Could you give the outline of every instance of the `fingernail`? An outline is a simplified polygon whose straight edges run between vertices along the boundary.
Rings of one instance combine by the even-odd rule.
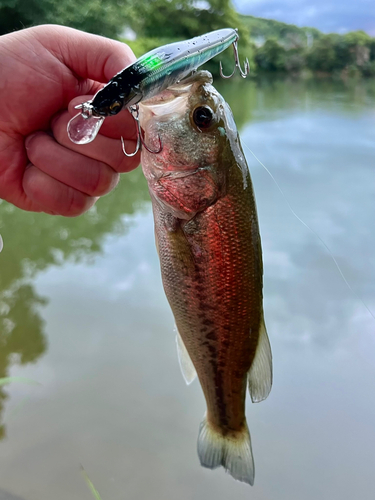
[[[39,132],[35,132],[31,134],[26,137],[25,141],[24,145],[25,143],[25,148],[28,149],[30,145],[30,143],[33,139],[38,133]]]

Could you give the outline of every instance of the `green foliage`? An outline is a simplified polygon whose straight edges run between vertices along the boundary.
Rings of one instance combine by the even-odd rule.
[[[320,31],[314,28],[300,28],[294,25],[288,24],[273,20],[254,17],[255,16],[240,15],[240,19],[249,31],[251,39],[257,41],[260,39],[266,40],[274,37],[279,43],[287,48],[289,48],[301,46],[306,47],[308,43],[308,38],[312,41],[319,39],[322,35]]]
[[[271,71],[284,71],[296,73],[306,68],[315,72],[334,73],[340,73],[347,75],[355,75],[372,76],[374,71],[372,63],[375,59],[375,40],[363,31],[350,32],[344,35],[334,34],[325,35],[318,30],[311,28],[303,28],[271,20],[247,16],[239,16],[249,31],[250,38],[257,46],[255,53],[255,59],[260,70]]]
[[[0,292],[0,440],[6,435],[5,428],[1,423],[7,395],[5,391],[4,379],[9,380],[9,369],[12,364],[18,363],[23,365],[35,362],[48,349],[43,316],[40,311],[47,303],[46,299],[38,295],[33,279],[38,273],[51,267],[61,265],[65,262],[74,262],[87,261],[101,253],[108,234],[124,234],[129,227],[129,216],[142,209],[144,202],[149,199],[147,183],[140,168],[123,177],[118,187],[110,194],[101,198],[89,212],[77,218],[52,217],[46,214],[26,213],[0,199],[0,222],[1,232],[4,239],[4,248],[1,255]]]
[[[294,44],[290,35],[293,30],[287,24],[289,32],[288,44],[284,32],[279,25],[276,31],[281,34],[281,38],[271,37],[255,49],[255,60],[259,69],[265,71],[273,71],[298,73],[306,68],[315,72],[340,74],[347,76],[358,76],[362,75],[367,77],[374,76],[375,48],[375,40],[363,31],[348,33],[344,35],[334,34],[316,36],[315,39],[310,38],[310,47],[304,42],[298,45],[298,37],[294,36]],[[272,23],[267,21],[263,33],[267,31]],[[260,33],[260,27],[255,33]],[[302,29],[294,27],[298,30]],[[253,31],[251,37],[253,38]]]
[[[277,41],[273,39],[269,39],[258,49],[255,56],[255,60],[258,66],[261,70],[272,71],[285,71],[286,67],[286,51]]]
[[[196,10],[190,0],[141,0],[138,5],[139,11],[139,15],[142,20],[142,24],[140,30],[140,34],[147,38],[156,38],[179,39],[180,37],[188,39],[200,33],[200,24],[198,16],[196,16]]]
[[[305,69],[327,73],[358,74],[374,76],[375,40],[362,30],[343,35],[333,34],[325,35],[316,29],[306,27],[302,28],[277,21],[241,15],[234,10],[231,0],[208,0],[204,3],[193,0],[21,0],[0,0],[0,35],[24,27],[46,23],[62,24],[86,31],[118,39],[126,26],[132,28],[137,34],[137,40],[128,43],[138,57],[159,45],[186,39],[214,30],[227,27],[238,27],[240,38],[239,48],[241,61],[249,58],[252,75],[258,69],[264,71],[298,73]],[[224,72],[229,74],[233,68],[233,56],[231,51],[227,50],[208,63],[205,68],[217,75],[219,66],[219,59],[223,62]]]
[[[335,34],[326,35],[317,41],[309,51],[307,55],[307,61],[308,67],[314,71],[320,71],[332,73],[345,70],[349,74],[362,74],[369,77],[371,73],[371,54],[373,39],[364,32],[359,31],[346,34],[342,36]]]
[[[148,52],[160,46],[177,41],[173,39],[163,38],[151,38],[139,37],[135,40],[129,40],[123,39],[121,40],[129,46],[133,51],[137,58]]]
[[[171,39],[187,39],[214,30],[227,27],[236,27],[241,28],[245,32],[238,15],[233,8],[230,0],[210,0],[207,4],[207,8],[198,8],[197,3],[193,0],[141,0],[138,4],[138,15],[143,20],[140,30],[140,34],[146,37],[157,38],[163,37]]]
[[[372,38],[368,45],[370,52],[369,57],[370,55],[370,61],[375,61],[375,38]]]
[[[287,51],[286,52],[286,56],[285,65],[286,71],[293,73],[298,73],[304,69],[306,65],[306,54],[304,49],[297,47],[298,48],[293,48]]]
[[[308,67],[314,71],[318,71],[331,72],[337,67],[336,54],[334,45],[332,40],[330,36],[325,36],[314,44],[312,48],[308,53],[307,57],[307,61]]]
[[[362,71],[363,75],[366,77],[375,77],[375,60],[371,61],[370,61],[363,66]]]
[[[129,26],[141,36],[148,38],[160,38],[182,40],[224,27],[239,27],[243,37],[247,38],[247,30],[243,27],[238,15],[233,8],[230,0],[208,0],[206,8],[198,8],[195,0],[58,0],[2,0],[0,7],[0,34],[29,26],[47,23],[62,24],[86,31],[116,38],[122,31],[125,26]]]
[[[342,37],[344,40],[348,45],[348,46],[353,47],[357,45],[364,46],[368,44],[372,40],[370,36],[366,33],[365,32],[360,30],[361,31],[350,32],[346,34]]]
[[[34,24],[39,24],[37,20],[44,18],[44,7],[36,0],[2,0],[0,6],[0,35],[15,30],[30,26]]]
[[[198,8],[195,0],[140,0],[137,6],[139,19],[140,19],[137,32],[140,36],[134,41],[126,41],[137,56],[139,56],[156,47],[164,44],[187,39],[218,29],[230,27],[237,28],[240,36],[239,51],[241,61],[247,57],[252,67],[254,66],[253,53],[249,40],[248,32],[240,20],[239,16],[233,8],[230,0],[210,0],[207,4],[207,8]],[[234,64],[233,52],[229,49],[206,64],[205,68],[215,75],[219,75],[219,60],[221,60],[226,73],[232,72]]]
[[[35,0],[2,0],[0,7],[0,34],[30,26],[48,23],[59,24],[110,37],[117,37],[125,25],[136,18],[135,3],[131,0]]]
[[[195,0],[141,0],[138,4],[138,15],[141,20],[138,32],[142,38],[154,40],[175,41],[187,39],[218,29],[231,27],[237,28],[240,36],[240,58],[247,57],[252,63],[252,56],[249,41],[248,31],[241,21],[239,16],[234,9],[230,0],[211,0],[207,2],[206,8],[198,8]],[[224,66],[233,68],[233,56],[227,52],[221,57]],[[217,74],[218,62],[214,61],[207,65],[207,69]],[[142,41],[141,45],[148,45],[148,42]]]
[[[52,8],[46,14],[46,22],[53,23],[62,24],[93,33],[109,37],[117,37],[121,32],[123,27],[134,14],[133,8],[133,3],[129,0],[89,0],[64,0],[57,2],[54,0],[49,0]]]
[[[119,37],[125,26],[131,27],[138,34],[137,41],[128,43],[138,56],[158,46],[175,41],[188,39],[217,29],[228,27],[234,27],[238,29],[241,40],[240,45],[240,58],[248,57],[251,64],[253,63],[249,40],[248,31],[243,25],[230,0],[210,0],[199,9],[195,0],[119,0],[38,0],[2,0],[0,8],[0,34],[27,26],[46,23],[62,24],[86,31],[110,37]],[[222,57],[223,65],[231,71],[233,67],[233,56],[229,50]],[[218,72],[218,60],[207,64],[207,69],[216,73]]]

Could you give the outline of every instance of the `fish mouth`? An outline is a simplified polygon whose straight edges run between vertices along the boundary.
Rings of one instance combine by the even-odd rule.
[[[198,71],[188,76],[179,82],[169,87],[162,92],[150,98],[139,103],[140,113],[140,120],[143,128],[150,118],[155,117],[160,117],[174,113],[180,114],[185,112],[188,102],[188,98],[197,86],[206,83],[212,83],[213,79],[211,74],[207,71]]]
[[[198,71],[191,74],[186,77],[178,82],[170,86],[165,90],[158,94],[146,100],[143,100],[140,104],[140,106],[152,107],[152,106],[160,104],[160,105],[169,103],[175,99],[186,93],[190,93],[192,87],[197,84],[208,83],[212,84],[213,80],[212,75],[207,71]]]
[[[177,113],[182,113],[185,111],[189,94],[189,86],[177,94],[169,89],[163,92],[163,95],[158,95],[157,98],[153,98],[146,102],[143,102],[139,105],[140,109],[140,119],[143,127],[144,118],[144,114],[148,119],[155,116],[161,117],[166,114]]]

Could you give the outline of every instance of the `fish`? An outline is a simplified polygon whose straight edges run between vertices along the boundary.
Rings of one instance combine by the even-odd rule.
[[[141,163],[147,180],[153,208],[156,246],[159,255],[163,285],[176,322],[178,355],[185,380],[189,385],[197,375],[206,400],[207,410],[200,427],[197,448],[201,465],[210,469],[221,466],[237,480],[254,485],[254,462],[250,437],[245,414],[245,402],[247,387],[253,402],[263,401],[268,395],[272,384],[272,355],[263,315],[263,271],[261,243],[255,197],[248,168],[230,107],[214,87],[211,73],[200,71],[167,89],[158,95],[141,103],[139,119],[148,143],[154,145],[161,139],[164,148],[156,155],[142,148]]]
[[[94,140],[103,122],[105,117],[118,114],[123,108],[129,108],[137,104],[142,100],[150,98],[182,79],[233,44],[236,58],[239,35],[236,29],[224,28],[188,40],[176,42],[164,45],[146,53],[118,73],[102,88],[95,95],[92,99],[75,107],[82,111],[71,119],[67,128],[68,135],[72,142],[79,144],[86,144]]]

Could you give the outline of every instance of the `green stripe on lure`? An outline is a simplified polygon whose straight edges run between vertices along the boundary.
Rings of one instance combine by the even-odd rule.
[[[238,36],[237,30],[228,28],[215,31],[184,41],[168,44],[155,49],[142,56],[136,61],[114,76],[92,99],[76,107],[82,111],[71,119],[68,125],[68,136],[75,144],[85,144],[91,142],[96,136],[103,122],[105,117],[119,113],[125,107],[131,107],[137,105],[140,101],[154,96],[181,80],[218,54],[233,44],[236,63],[243,77],[249,72],[248,60],[245,64],[245,71],[242,71],[239,65],[237,48]]]

